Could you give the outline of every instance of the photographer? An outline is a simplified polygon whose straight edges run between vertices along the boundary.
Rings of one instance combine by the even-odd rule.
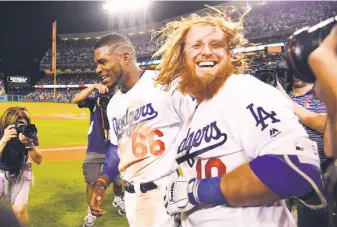
[[[90,86],[77,93],[73,101],[78,104],[79,108],[89,108],[90,112],[90,126],[88,134],[88,143],[86,155],[82,168],[83,168],[83,174],[87,185],[86,189],[88,201],[89,200],[97,180],[100,174],[102,165],[103,165],[107,151],[110,145],[109,136],[109,125],[107,119],[106,111],[107,105],[115,90],[114,88],[109,88],[105,85],[98,83]],[[121,215],[125,215],[125,208],[122,196],[122,187],[120,178],[116,178],[113,188],[115,197],[114,198],[113,204]],[[94,225],[96,217],[91,214],[90,209],[88,209],[88,213],[84,219],[84,225],[85,227]],[[96,97],[89,97],[92,92],[96,92]]]
[[[314,73],[316,77],[315,86],[315,93],[318,99],[322,101],[326,104],[328,112],[328,120],[326,126],[331,135],[331,146],[326,146],[325,151],[326,155],[332,157],[337,157],[337,145],[336,141],[337,135],[337,72],[336,64],[337,66],[337,26],[335,26],[330,33],[324,40],[317,49],[314,50],[309,56],[308,61],[309,65]]]
[[[336,141],[337,135],[337,71],[336,67],[337,63],[337,26],[335,26],[323,41],[318,48],[317,48],[309,55],[308,60],[309,65],[314,74],[316,79],[315,84],[315,93],[318,98],[326,104],[328,112],[328,118],[325,131],[330,138],[331,143],[325,147],[325,152],[327,156],[337,158],[337,145]],[[337,163],[336,161],[329,166],[324,176],[325,183],[328,196],[329,222],[329,226],[337,226],[337,184]]]
[[[30,184],[32,177],[32,167],[28,157],[29,157],[37,164],[41,164],[42,160],[42,153],[38,150],[39,143],[36,135],[37,131],[34,125],[31,125],[31,120],[27,111],[25,108],[15,107],[11,107],[6,110],[0,119],[0,188],[0,197],[3,197],[4,203],[12,203],[12,209],[17,217],[23,225],[28,225],[28,214],[27,212]]]

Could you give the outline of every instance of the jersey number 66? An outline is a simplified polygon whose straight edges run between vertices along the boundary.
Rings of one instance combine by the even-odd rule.
[[[149,135],[145,135],[139,132],[137,132],[133,133],[132,138],[132,151],[134,155],[138,158],[142,158],[145,157],[149,149],[149,152],[155,156],[158,156],[163,154],[165,150],[165,146],[164,142],[156,138],[159,138],[163,136],[163,132],[162,132],[158,129],[154,129],[147,134]]]

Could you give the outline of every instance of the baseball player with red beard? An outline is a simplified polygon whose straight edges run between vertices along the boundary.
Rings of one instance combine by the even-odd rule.
[[[177,161],[181,164],[185,179],[173,181],[167,188],[165,199],[168,214],[182,213],[182,225],[190,227],[218,226],[253,227],[295,227],[296,225],[290,213],[285,206],[284,199],[292,196],[301,197],[313,192],[320,198],[321,204],[315,207],[326,207],[326,202],[322,194],[323,186],[321,180],[319,160],[316,145],[309,138],[303,127],[298,123],[298,118],[293,112],[292,104],[276,89],[249,75],[241,74],[247,66],[244,55],[230,53],[230,49],[242,46],[247,43],[243,36],[243,14],[238,22],[231,21],[225,11],[213,8],[214,13],[205,16],[193,15],[178,21],[168,23],[160,33],[166,41],[156,54],[162,57],[157,83],[165,86],[169,90],[173,81],[179,79],[178,89],[183,93],[194,96],[199,104],[183,127],[170,149],[177,153]]]

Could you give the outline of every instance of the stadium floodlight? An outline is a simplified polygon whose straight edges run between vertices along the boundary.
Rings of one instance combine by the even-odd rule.
[[[110,13],[120,13],[131,12],[148,8],[152,0],[109,0],[111,1],[108,1],[103,5],[103,9]]]

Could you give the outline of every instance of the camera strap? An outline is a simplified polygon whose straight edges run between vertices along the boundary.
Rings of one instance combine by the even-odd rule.
[[[104,136],[107,141],[109,138],[109,124],[105,113],[103,109],[99,106],[96,106],[99,108],[100,114],[100,118],[101,128]]]

